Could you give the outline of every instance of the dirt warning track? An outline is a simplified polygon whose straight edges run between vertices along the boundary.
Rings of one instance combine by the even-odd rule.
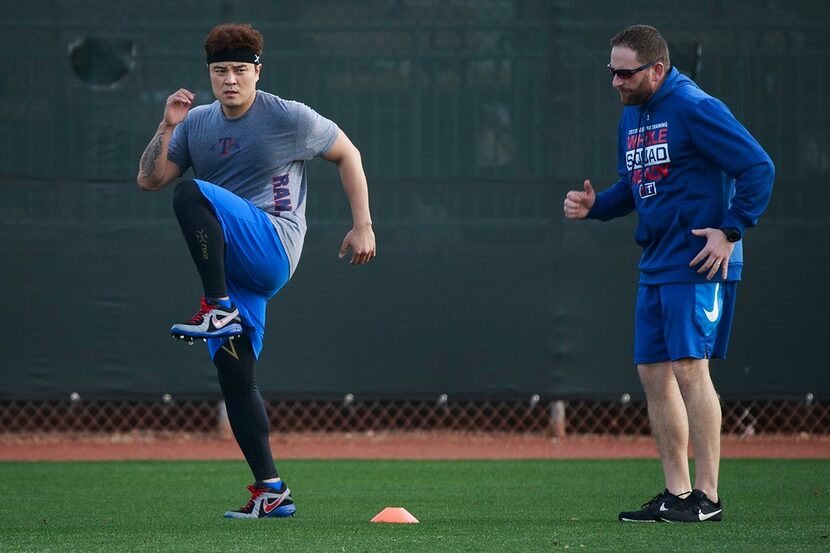
[[[562,438],[530,435],[435,433],[315,433],[305,434],[273,435],[270,441],[276,459],[577,459],[658,458],[653,440],[648,437],[577,436]],[[63,460],[177,460],[242,459],[241,453],[233,439],[198,435],[130,435],[97,436],[0,436],[0,460],[40,461]],[[725,436],[722,442],[722,458],[830,458],[830,437],[778,436],[773,437],[757,436],[749,438]]]

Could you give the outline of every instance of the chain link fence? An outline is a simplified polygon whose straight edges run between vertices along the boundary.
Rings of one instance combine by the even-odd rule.
[[[650,433],[645,401],[630,401],[624,396],[618,401],[572,400],[541,400],[535,395],[524,401],[490,400],[465,400],[449,401],[444,395],[432,401],[384,400],[357,400],[349,394],[341,400],[301,400],[275,399],[266,401],[272,432],[298,432],[434,431],[515,433],[520,434],[638,436]],[[221,434],[227,431],[227,419],[222,401],[194,400],[179,401],[165,395],[160,401],[105,401],[72,399],[59,401],[0,401],[0,438],[30,434],[189,433],[202,434]],[[830,436],[830,405],[817,402],[808,396],[804,400],[770,401],[723,401],[723,433],[739,436],[776,434]]]
[[[650,431],[642,400],[607,399],[618,391],[638,389],[634,372],[622,373],[608,360],[631,347],[617,317],[632,312],[631,299],[608,282],[636,282],[633,218],[596,229],[570,224],[551,208],[586,177],[613,182],[619,102],[607,76],[608,39],[626,21],[649,20],[670,38],[673,62],[728,105],[769,151],[778,169],[777,193],[753,239],[753,275],[775,274],[780,249],[796,243],[805,256],[827,248],[830,162],[830,117],[824,88],[830,67],[830,4],[776,0],[688,3],[655,13],[652,5],[552,0],[357,0],[102,3],[82,1],[9,3],[0,22],[0,51],[9,59],[26,58],[18,71],[0,76],[7,94],[0,116],[0,248],[14,294],[7,311],[49,314],[55,339],[44,340],[39,316],[1,319],[0,437],[27,433],[222,432],[225,418],[219,399],[182,399],[216,395],[215,369],[201,361],[116,331],[128,317],[139,328],[162,328],[183,311],[183,286],[154,289],[156,311],[134,308],[146,300],[146,282],[166,282],[170,274],[195,277],[166,195],[139,195],[133,183],[137,163],[172,88],[188,86],[204,101],[212,101],[200,43],[217,21],[251,21],[267,36],[261,89],[302,100],[338,123],[361,149],[381,232],[383,259],[371,278],[331,277],[330,244],[339,244],[350,218],[334,164],[310,164],[309,232],[302,277],[280,294],[281,312],[292,316],[279,338],[269,331],[269,352],[291,343],[280,363],[304,368],[287,381],[265,371],[258,383],[265,394],[333,394],[350,389],[357,397],[322,400],[270,398],[268,405],[273,431],[433,430],[568,434],[644,435]],[[828,265],[820,259],[783,278],[747,279],[732,349],[736,354],[721,389],[725,396],[764,397],[765,401],[723,400],[723,431],[732,435],[830,433],[827,405],[802,394],[811,390],[827,402],[827,376],[809,356],[827,327],[819,316],[830,302],[826,286],[812,286],[809,302],[792,302],[781,291],[824,280]],[[343,320],[328,313],[344,313],[381,347],[371,352],[342,331]],[[355,385],[377,380],[367,393],[434,394],[431,400],[368,400]],[[524,400],[459,400],[453,389],[469,394],[526,393]],[[85,395],[61,401],[32,401],[25,397],[63,397],[73,388]],[[78,324],[72,314],[92,309],[91,324]],[[379,298],[358,311],[347,298]],[[156,401],[90,399],[157,395]],[[589,294],[597,311],[586,311],[580,301]],[[490,262],[493,250],[505,252],[499,264]],[[607,400],[572,399],[594,394]]]

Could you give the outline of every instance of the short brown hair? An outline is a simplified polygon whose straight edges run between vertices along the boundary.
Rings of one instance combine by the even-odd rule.
[[[258,55],[262,54],[264,42],[262,35],[248,24],[222,24],[213,28],[206,37],[204,43],[204,47],[206,52],[209,56],[218,52],[229,50],[238,50],[249,49]]]
[[[623,46],[631,49],[643,63],[662,62],[667,70],[670,66],[670,61],[668,45],[658,30],[652,26],[644,25],[634,25],[626,28],[610,39],[610,47]]]

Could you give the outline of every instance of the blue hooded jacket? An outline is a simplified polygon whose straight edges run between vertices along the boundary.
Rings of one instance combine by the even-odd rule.
[[[619,181],[598,195],[587,218],[606,220],[626,215],[636,208],[639,218],[635,241],[644,249],[639,265],[641,284],[660,284],[676,282],[706,282],[706,273],[697,274],[699,266],[689,267],[689,263],[705,247],[706,239],[692,234],[692,229],[719,228],[736,228],[743,236],[746,228],[756,225],[769,202],[774,180],[774,166],[769,156],[721,101],[705,93],[691,80],[672,68],[660,88],[642,106],[625,106],[619,124],[618,165]],[[729,262],[727,281],[740,280],[743,262],[742,241],[738,241]],[[723,280],[719,271],[711,282]]]

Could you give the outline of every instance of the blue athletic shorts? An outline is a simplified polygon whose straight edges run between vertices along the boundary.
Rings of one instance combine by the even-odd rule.
[[[716,283],[679,283],[639,286],[635,314],[635,345],[634,360],[636,364],[644,364],[670,361],[686,358],[704,359],[709,358],[725,358],[732,324],[738,282],[720,282]]]
[[[226,279],[229,296],[240,312],[244,331],[250,338],[254,352],[258,358],[262,347],[265,325],[267,303],[288,281],[290,274],[288,257],[274,227],[267,214],[248,201],[227,190],[207,182],[194,179],[203,195],[211,204],[224,232]],[[209,352],[212,359],[226,339],[208,339]]]

